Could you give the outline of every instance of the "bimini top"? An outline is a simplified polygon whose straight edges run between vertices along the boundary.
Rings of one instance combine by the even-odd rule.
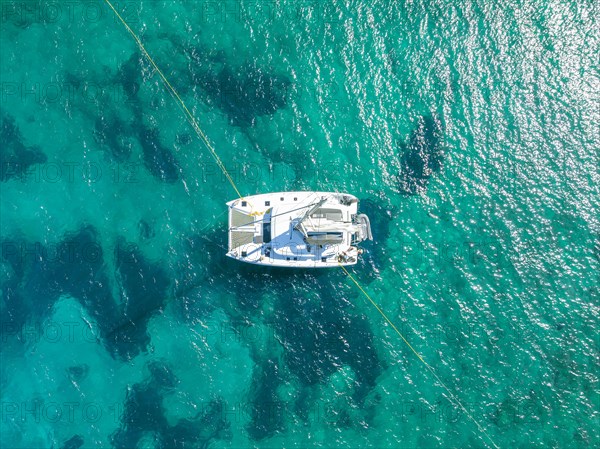
[[[229,242],[227,256],[244,262],[270,266],[305,268],[314,268],[356,264],[361,250],[356,245],[366,239],[372,239],[369,221],[365,214],[358,214],[358,200],[355,196],[343,193],[325,192],[278,192],[251,196],[227,202],[229,210]]]

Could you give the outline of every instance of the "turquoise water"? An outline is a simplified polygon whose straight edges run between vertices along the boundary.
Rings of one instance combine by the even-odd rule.
[[[232,2],[119,2],[115,4],[198,119],[243,194],[295,189],[347,191],[361,198],[361,208],[371,217],[375,242],[365,244],[365,258],[351,271],[480,425],[489,438],[464,413],[341,270],[297,272],[258,269],[227,260],[224,203],[236,195],[133,40],[103,2],[3,2],[0,41],[1,118],[1,399],[0,446],[8,448],[148,447],[383,448],[590,448],[600,446],[599,337],[600,238],[599,207],[600,92],[598,6],[592,1],[443,2],[271,1]]]

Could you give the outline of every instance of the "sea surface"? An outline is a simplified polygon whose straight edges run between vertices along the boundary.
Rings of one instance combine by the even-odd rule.
[[[364,243],[365,255],[350,272],[463,406],[456,402],[341,269],[298,271],[261,269],[226,259],[226,202],[238,196],[131,35],[103,1],[2,1],[0,26],[1,292],[0,447],[5,448],[478,448],[600,448],[600,68],[600,8],[595,0],[340,1],[115,1],[115,6],[192,112],[243,195],[286,190],[346,191],[359,197],[361,210],[371,217],[374,241]]]

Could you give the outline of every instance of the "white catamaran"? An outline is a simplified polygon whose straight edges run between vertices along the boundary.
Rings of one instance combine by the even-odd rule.
[[[369,218],[363,214],[358,214],[358,200],[355,196],[344,193],[322,192],[278,192],[249,196],[228,202],[229,212],[229,232],[227,256],[244,262],[269,266],[304,268],[317,268],[356,264],[362,251],[357,244],[366,239],[372,240]]]

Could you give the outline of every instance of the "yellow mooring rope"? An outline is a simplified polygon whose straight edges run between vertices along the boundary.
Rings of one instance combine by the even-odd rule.
[[[479,423],[468,411],[457,397],[452,392],[440,378],[434,370],[414,348],[383,311],[358,282],[348,271],[342,264],[339,264],[342,269],[349,277],[352,281],[369,301],[374,306],[384,319],[394,330],[403,341],[432,374],[439,383],[448,393],[450,397],[450,401],[455,403],[476,425],[481,432],[485,435],[496,449],[499,449],[499,447]]]
[[[168,89],[178,101],[186,116],[187,120],[210,151],[217,164],[222,171],[237,194],[241,199],[243,197],[225,166],[221,160],[205,134],[200,127],[192,114],[178,93],[163,73],[145,48],[143,44],[135,32],[130,28],[122,17],[109,0],[105,0],[106,4],[111,8],[115,15],[134,39],[141,50],[150,62],[162,79],[165,85]]]
[[[109,0],[104,0],[134,39],[141,50],[148,59],[162,79],[165,85],[168,89],[178,101],[186,116],[186,119],[194,129],[211,153],[220,168],[239,197],[243,198],[235,183],[217,153],[178,93],[163,73],[145,48],[143,44],[136,34],[127,24]],[[340,264],[340,266],[362,293],[377,310],[385,320],[395,331],[409,348],[431,373],[441,386],[448,392],[450,401],[454,403],[474,422],[482,434],[486,436],[495,448],[499,449],[499,447],[479,423],[468,411],[459,400],[445,384],[433,369],[414,348],[388,317],[344,266]]]

